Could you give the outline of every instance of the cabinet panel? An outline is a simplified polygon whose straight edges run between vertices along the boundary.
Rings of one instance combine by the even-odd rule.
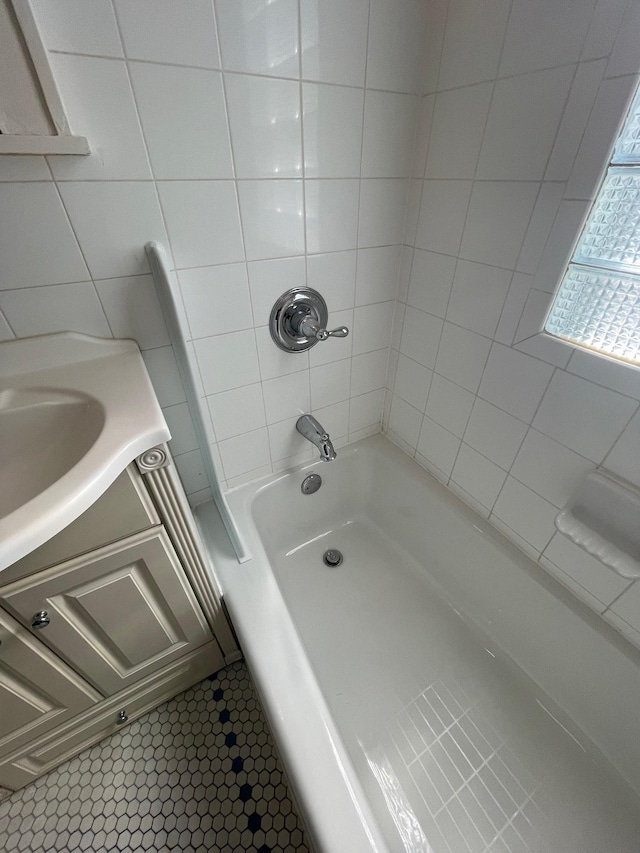
[[[0,785],[15,789],[22,787],[89,746],[119,730],[118,711],[125,710],[129,722],[176,695],[224,666],[224,661],[216,643],[212,641],[169,665],[161,672],[102,702],[99,707],[83,713],[72,721],[5,757],[0,756]]]
[[[73,522],[49,540],[4,571],[2,575],[2,583],[10,582],[120,539],[159,524],[160,520],[142,479],[134,465],[130,465],[114,482],[98,500]]]
[[[39,637],[107,695],[111,695],[212,639],[212,635],[166,533],[162,528],[155,528],[1,588],[0,601],[27,625],[31,625],[33,614],[46,610],[50,623],[39,631]]]
[[[89,685],[85,683],[8,615],[0,611],[0,756],[4,755],[25,743],[58,726],[101,700],[102,696]]]

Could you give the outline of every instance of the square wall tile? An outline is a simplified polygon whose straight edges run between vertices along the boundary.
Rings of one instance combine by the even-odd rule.
[[[530,429],[526,437],[510,472],[513,476],[559,508],[562,508],[573,495],[587,473],[595,467],[593,463],[534,429]]]
[[[488,510],[492,508],[507,476],[506,472],[468,446],[463,441],[451,474],[451,479]]]
[[[6,289],[85,280],[89,278],[88,271],[65,210],[53,183],[16,183],[0,183],[0,255],[2,259],[2,269],[0,273],[0,289]]]
[[[299,78],[298,3],[294,0],[216,0],[217,20],[222,58],[225,69],[280,77]]]
[[[572,580],[581,587],[585,589],[604,605],[609,604],[623,592],[630,584],[629,580],[621,577],[606,567],[598,560],[587,553],[572,542],[568,538],[557,532],[545,550],[544,557],[557,566]],[[561,581],[566,582],[562,577]]]
[[[128,276],[148,272],[149,266],[143,249],[147,241],[156,240],[166,244],[167,239],[155,189],[151,182],[104,182],[65,182],[58,185],[61,196],[93,278],[100,279]],[[56,244],[50,233],[48,247]]]
[[[312,411],[331,436],[334,442],[340,439],[345,440],[349,432],[349,400],[344,400],[340,402],[319,408],[312,406]]]
[[[87,157],[50,157],[49,162],[54,178],[62,180],[143,180],[151,178],[151,172],[131,86],[125,63],[107,59],[59,54],[53,54],[51,58],[52,68],[74,133],[86,136],[89,140],[91,152]]]
[[[302,181],[287,181],[265,180],[263,181],[243,181],[238,186],[247,260],[255,260],[298,255],[304,252],[304,219]]]
[[[543,252],[564,192],[564,183],[545,183],[541,186],[535,205],[534,210],[529,222],[518,258],[516,267],[518,271],[529,274],[535,274]]]
[[[360,176],[364,98],[363,89],[350,88],[308,83],[303,83],[303,117],[305,176],[309,178],[354,178]]]
[[[443,326],[442,320],[424,312],[414,309],[406,312],[404,320],[401,344],[401,352],[424,366],[432,369],[434,367]]]
[[[268,433],[266,428],[262,428],[218,442],[219,449],[226,478],[231,478],[254,470],[270,464],[271,460],[269,446]]]
[[[362,177],[409,177],[418,103],[417,96],[367,90],[365,98],[363,139],[362,144]]]
[[[266,419],[264,411],[264,403],[262,399],[262,385],[258,382],[254,385],[247,385],[207,397],[207,401],[216,436],[219,441],[246,432],[257,429],[266,425]]]
[[[354,304],[354,294],[356,287],[356,258],[358,258],[358,278],[360,278],[360,259],[355,250],[311,255],[307,257],[307,284],[321,293],[327,304],[330,316],[336,311],[352,308]]]
[[[100,280],[95,283],[98,294],[113,334],[117,338],[133,338],[142,349],[165,346],[171,343],[152,277],[148,275],[131,277]]]
[[[282,178],[302,176],[302,151],[299,84],[292,81],[232,74],[226,74],[225,79],[227,102],[237,178]]]
[[[458,437],[463,437],[475,398],[473,394],[434,372],[429,393],[425,414]]]
[[[356,432],[373,425],[379,425],[382,418],[382,412],[384,401],[384,392],[381,388],[374,391],[354,397],[350,397],[350,432]]]
[[[457,262],[455,258],[447,255],[416,249],[413,255],[413,264],[411,270],[407,300],[408,305],[438,316],[444,318],[448,305]]]
[[[535,203],[538,192],[538,184],[519,182],[483,182],[474,184],[460,248],[460,256],[466,259],[514,270],[522,243]]]
[[[555,532],[554,520],[558,510],[551,504],[513,478],[509,476],[493,508],[493,514],[538,551],[542,551],[546,546]]]
[[[533,423],[535,428],[596,463],[600,463],[637,409],[637,402],[586,380],[561,371],[556,371],[543,398]]]
[[[208,0],[190,0],[177,6],[174,0],[154,0],[152,15],[147,0],[114,0],[127,57],[155,62],[196,66],[207,68],[220,68],[213,4]]]
[[[562,117],[559,129],[545,173],[545,180],[556,180],[565,181],[569,178],[577,152],[606,69],[606,59],[597,61],[581,62],[578,66],[576,73]]]
[[[541,180],[554,143],[575,70],[572,66],[542,71],[496,82],[479,158],[476,177],[481,180]]]
[[[464,436],[465,442],[504,469],[508,471],[514,461],[528,429],[526,424],[480,398],[476,398],[473,408]]]
[[[234,178],[222,83],[221,72],[133,62],[129,66],[138,107],[155,179],[161,180]]]
[[[359,180],[305,180],[306,230],[308,252],[327,252],[353,249],[357,246]]]
[[[493,79],[497,71],[503,39],[509,15],[511,0],[478,0],[474,3],[467,0],[452,0],[449,6],[440,66],[439,85],[441,89],[449,89]]]
[[[353,397],[379,389],[384,388],[387,375],[387,368],[389,353],[389,349],[381,349],[376,351],[352,357],[351,393]]]
[[[395,305],[393,301],[379,303],[357,307],[354,312],[353,353],[360,354],[378,349],[389,345],[393,319],[393,314]]]
[[[173,455],[177,455],[195,450],[197,450],[199,446],[188,404],[186,402],[172,406],[163,409],[163,413],[171,434],[170,448]]]
[[[14,155],[3,154],[0,160],[0,182],[19,181],[52,181],[51,173],[46,160],[44,156]]]
[[[478,333],[492,338],[496,330],[511,281],[511,271],[467,261],[459,260],[457,265],[446,316],[449,321]]]
[[[0,291],[0,308],[18,337],[24,337],[64,331],[72,331],[109,338],[113,336],[92,282],[80,282],[71,284],[50,285],[45,287],[33,287],[17,290]]]
[[[472,182],[461,180],[429,180],[424,182],[424,186],[416,236],[416,247],[450,255],[457,255],[459,250],[472,189]]]
[[[594,0],[574,0],[560,4],[552,0],[539,0],[533,4],[525,0],[513,0],[500,66],[500,75],[504,76],[571,63],[578,60],[590,23],[595,4]]]
[[[309,380],[309,373],[306,369],[283,377],[271,379],[263,382],[263,390],[267,420],[268,425],[289,418],[298,417],[308,411],[311,406]]]
[[[432,381],[433,372],[417,362],[400,354],[398,360],[393,388],[393,393],[421,412],[425,411],[429,391]]]
[[[493,83],[485,83],[440,93],[436,96],[431,127],[425,177],[433,179],[453,178],[460,179],[473,179],[478,159],[493,89]]]
[[[401,250],[402,246],[386,246],[382,247],[375,247],[358,250],[357,261],[356,295],[355,300],[357,306],[380,302],[395,298],[397,289]]]
[[[425,415],[423,422],[417,447],[417,452],[427,460],[430,464],[434,466],[448,478],[451,473],[461,443],[460,439],[442,427],[430,418]]]
[[[276,378],[308,369],[309,365],[309,352],[290,353],[279,349],[273,341],[268,326],[262,326],[255,329],[261,378],[264,380]]]
[[[480,383],[491,345],[491,340],[445,321],[437,354],[436,371],[447,378],[466,389],[475,393]]]
[[[177,269],[227,263],[244,260],[244,255],[235,185],[230,181],[171,181],[158,184],[159,191]]]
[[[201,338],[253,327],[246,265],[242,263],[181,270],[178,275],[185,308],[192,338]]]
[[[311,458],[314,451],[312,445],[295,429],[298,416],[268,425],[268,431],[271,455],[273,462],[276,462],[294,457],[302,459]]]
[[[303,285],[305,281],[305,257],[286,258],[251,262],[247,265],[254,321],[254,326],[260,326],[268,324],[271,310],[278,297],[286,291],[294,287]]]
[[[364,179],[361,181],[358,238],[358,246],[363,247],[397,244],[402,243],[403,233],[403,223],[407,197],[407,181],[400,179]]]
[[[619,476],[630,481],[640,488],[640,455],[636,452],[640,442],[640,414],[636,413],[624,430],[604,460],[603,466]]]
[[[186,402],[185,393],[171,345],[148,350],[143,353],[143,358],[157,397],[162,408]]]
[[[44,44],[49,51],[58,51],[99,56],[123,57],[123,50],[111,0],[95,0],[90,5],[82,0],[33,0],[32,6]]]
[[[415,450],[420,432],[423,418],[422,412],[417,410],[394,394],[392,402],[389,419],[388,430],[403,441],[411,450]]]
[[[352,86],[364,86],[369,8],[368,0],[352,0],[347,5],[341,0],[300,0],[302,46],[302,72],[305,79],[317,80],[327,83],[335,83]]]
[[[635,583],[611,606],[611,612],[633,627],[636,631],[640,631],[640,585]]]
[[[254,333],[252,329],[196,340],[194,345],[205,393],[209,395],[258,382],[260,378]]]
[[[309,352],[309,362],[311,367],[317,367],[321,365],[343,360],[351,357],[353,340],[354,324],[354,309],[339,311],[329,311],[327,328],[331,329],[346,325],[350,333],[346,338],[332,338],[325,342],[317,343]],[[324,343],[329,344],[324,347]]]
[[[419,0],[396,0],[392,4],[381,0],[371,0],[370,11],[367,65],[367,87],[402,92],[417,92],[419,88],[423,42],[425,30],[425,7]]]
[[[350,361],[349,359],[318,367],[311,367],[310,374],[311,405],[314,410],[349,399],[350,389]]]
[[[492,348],[478,393],[481,397],[523,421],[530,423],[553,375],[553,368],[531,357],[499,344],[494,344]]]

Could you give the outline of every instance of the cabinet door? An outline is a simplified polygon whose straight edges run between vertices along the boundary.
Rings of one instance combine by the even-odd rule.
[[[81,679],[34,638],[9,615],[0,610],[0,756],[8,754],[94,705],[102,699],[99,693]]]
[[[107,695],[111,695],[213,638],[164,528],[154,528],[1,588],[0,601],[30,627],[37,612],[46,611],[49,622],[37,632],[39,637]]]

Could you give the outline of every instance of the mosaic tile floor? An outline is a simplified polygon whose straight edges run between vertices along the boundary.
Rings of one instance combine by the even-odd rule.
[[[159,707],[0,803],[0,850],[10,853],[40,853],[45,851],[107,853],[170,853],[309,853],[301,822],[293,807],[287,784],[258,700],[245,665],[239,661]]]

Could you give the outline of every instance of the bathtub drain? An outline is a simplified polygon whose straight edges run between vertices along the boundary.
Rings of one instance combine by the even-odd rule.
[[[330,549],[325,552],[323,556],[323,560],[326,565],[330,567],[336,567],[340,565],[343,561],[343,556],[341,552],[336,549]]]

